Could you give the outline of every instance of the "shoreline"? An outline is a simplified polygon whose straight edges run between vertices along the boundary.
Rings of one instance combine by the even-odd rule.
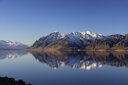
[[[78,52],[86,51],[89,52],[128,52],[128,49],[98,49],[94,50],[80,49],[74,49],[76,50],[72,49],[59,49],[53,48],[55,49],[51,48],[28,48],[27,51],[31,51],[44,52],[55,52],[59,51],[72,52],[74,51],[75,53],[75,51]]]

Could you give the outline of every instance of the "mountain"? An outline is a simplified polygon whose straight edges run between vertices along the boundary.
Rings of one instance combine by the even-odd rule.
[[[34,49],[41,48],[39,49],[44,48],[49,48],[53,49],[51,48],[55,49],[53,48],[58,49],[73,48],[82,48],[90,43],[96,39],[99,39],[103,37],[103,36],[102,34],[98,34],[93,32],[88,31],[86,32],[73,32],[65,34],[62,34],[58,32],[54,32],[49,34],[50,35],[44,36],[42,37],[33,44],[30,48]]]
[[[11,49],[9,50],[14,49],[26,49],[28,46],[21,43],[17,42],[10,41],[0,40],[0,49],[8,49],[6,50]]]
[[[30,48],[33,49],[38,50],[36,49],[41,50],[48,50],[52,51],[56,49],[57,50],[79,50],[77,49],[82,50],[120,50],[118,49],[124,50],[128,50],[128,34],[124,35],[118,34],[116,34],[105,36],[101,34],[100,34],[93,32],[87,31],[85,32],[73,32],[65,34],[62,34],[58,32],[54,32],[49,34],[50,35],[44,36],[42,37],[33,44]]]
[[[96,49],[94,50],[103,49],[107,49],[105,50],[112,48],[118,43],[123,40],[125,36],[123,35],[118,34],[114,34],[114,35],[105,36],[99,39],[96,39],[85,48],[89,50],[93,50]]]
[[[103,50],[127,50],[128,48],[128,35],[125,35],[115,34],[113,35],[105,36],[100,39],[97,39],[90,43],[86,48],[88,50],[100,50],[98,49]]]
[[[113,48],[115,49],[116,48],[124,49],[128,49],[128,34],[127,34],[123,36],[122,37],[116,44]]]

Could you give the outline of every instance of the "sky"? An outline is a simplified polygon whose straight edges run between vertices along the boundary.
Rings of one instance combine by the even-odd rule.
[[[27,44],[31,45],[33,42],[41,37],[46,35],[52,32],[58,31],[62,33],[77,32],[90,31],[103,34],[103,35],[116,34],[124,34],[128,33],[128,0],[0,0],[0,40],[7,40],[18,41]]]

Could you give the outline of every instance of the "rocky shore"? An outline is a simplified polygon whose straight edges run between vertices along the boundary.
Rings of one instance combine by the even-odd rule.
[[[4,77],[0,77],[0,85],[30,85],[32,84],[27,84],[22,80],[16,80],[13,78]]]

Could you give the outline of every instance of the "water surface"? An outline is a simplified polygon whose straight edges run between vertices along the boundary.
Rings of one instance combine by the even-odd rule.
[[[75,52],[71,53],[36,53],[38,52],[31,53],[24,51],[9,51],[5,50],[7,51],[0,51],[0,76],[6,76],[15,78],[17,80],[21,79],[28,83],[30,83],[34,85],[128,85],[128,59],[128,55],[125,53],[95,53],[83,52],[79,53]]]

